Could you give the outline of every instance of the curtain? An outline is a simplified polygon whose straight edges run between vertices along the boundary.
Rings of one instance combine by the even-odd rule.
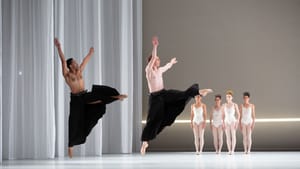
[[[38,159],[61,157],[65,156],[67,152],[69,103],[70,91],[63,78],[60,61],[56,50],[53,44],[54,37],[59,37],[66,58],[72,57],[80,63],[88,52],[90,47],[95,47],[95,52],[83,73],[86,88],[90,91],[92,84],[109,85],[128,95],[128,99],[107,105],[106,113],[89,135],[85,144],[74,147],[74,156],[93,156],[105,153],[130,153],[137,150],[140,144],[139,140],[141,129],[141,87],[142,83],[141,76],[141,0],[104,0],[100,1],[96,0],[83,1],[79,0],[46,0],[42,1],[34,0],[2,0],[2,33],[3,48],[2,67],[3,75],[1,79],[3,83],[1,96],[2,112],[2,146],[3,159],[23,159],[27,158]]]
[[[5,159],[43,158],[53,157],[55,140],[54,109],[54,88],[53,84],[54,80],[53,73],[53,23],[52,10],[53,6],[51,0],[43,1],[35,1],[31,0],[25,1],[19,1],[15,0],[9,1],[4,0],[2,8],[3,12],[3,42],[3,70],[3,118],[3,155]]]
[[[2,162],[2,14],[1,16],[2,12],[2,1],[0,0],[0,63],[1,67],[0,72],[0,162]]]

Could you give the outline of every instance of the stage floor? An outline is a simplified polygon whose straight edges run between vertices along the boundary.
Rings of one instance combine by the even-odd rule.
[[[177,169],[187,169],[191,168],[200,169],[241,169],[241,168],[245,169],[260,168],[264,169],[268,168],[273,169],[287,169],[289,168],[300,169],[300,152],[253,152],[249,155],[246,155],[240,152],[237,152],[233,155],[229,155],[225,152],[219,155],[211,152],[205,152],[200,155],[196,155],[191,152],[169,152],[167,153],[149,153],[144,156],[137,154],[116,154],[110,155],[106,154],[100,157],[76,157],[72,159],[65,158],[61,158],[45,160],[17,160],[3,161],[3,162],[0,168],[27,169],[99,169],[107,169],[105,168],[114,169],[160,169],[164,168]]]

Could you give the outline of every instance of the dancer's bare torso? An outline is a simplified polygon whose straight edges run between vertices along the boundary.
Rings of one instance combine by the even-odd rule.
[[[75,93],[79,93],[85,90],[84,79],[83,81],[82,72],[80,71],[78,71],[74,73],[69,71],[64,77],[66,82],[70,88],[71,92],[75,94]]]
[[[148,84],[149,92],[151,93],[159,91],[163,89],[164,89],[163,76],[162,78],[163,72],[164,71],[160,68],[154,68],[146,67],[145,72],[146,70],[146,76]]]

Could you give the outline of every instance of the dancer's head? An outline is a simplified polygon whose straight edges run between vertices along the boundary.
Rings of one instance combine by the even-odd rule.
[[[160,65],[160,58],[158,57],[156,57],[155,62],[153,66],[155,67],[159,67]],[[152,58],[152,56],[151,54],[148,58],[148,64],[151,60]]]
[[[231,90],[227,90],[226,93],[226,100],[227,102],[231,102],[233,98],[233,91]]]
[[[195,98],[196,103],[198,103],[202,101],[202,96],[201,95],[197,95],[193,98]]]
[[[216,105],[220,105],[221,103],[221,96],[222,95],[219,94],[215,95],[215,101]]]
[[[250,93],[248,92],[244,92],[243,95],[243,99],[245,103],[249,103],[250,97]]]
[[[67,59],[66,63],[67,61],[67,66],[71,72],[72,70],[73,72],[78,70],[79,68],[79,67],[75,59],[71,58]]]

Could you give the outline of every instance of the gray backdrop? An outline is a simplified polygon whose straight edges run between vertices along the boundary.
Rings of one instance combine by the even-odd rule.
[[[159,36],[160,44],[158,51],[162,65],[173,57],[177,57],[178,63],[164,75],[166,88],[185,89],[194,82],[198,82],[202,88],[214,88],[215,94],[220,93],[223,97],[226,89],[231,89],[235,92],[234,99],[238,104],[242,103],[242,93],[248,90],[251,94],[252,101],[256,106],[257,118],[299,118],[300,73],[299,69],[300,63],[300,1],[294,0],[198,0],[143,0],[143,68],[147,64],[145,59],[151,52],[151,38],[154,34]],[[277,123],[271,122],[269,123],[257,123],[253,136],[253,150],[300,150],[300,122],[283,122]],[[181,150],[185,151],[194,149],[192,131],[189,124],[175,124],[162,132],[149,146],[152,151],[172,150],[176,151]],[[143,117],[145,121],[147,113],[148,89],[145,76],[143,71]],[[213,149],[210,127],[206,126],[204,151]],[[185,110],[178,119],[190,119],[190,105]],[[209,109],[213,104],[213,94],[203,99]],[[237,149],[241,150],[242,146],[241,132],[237,131]],[[223,149],[226,150],[225,133]]]

